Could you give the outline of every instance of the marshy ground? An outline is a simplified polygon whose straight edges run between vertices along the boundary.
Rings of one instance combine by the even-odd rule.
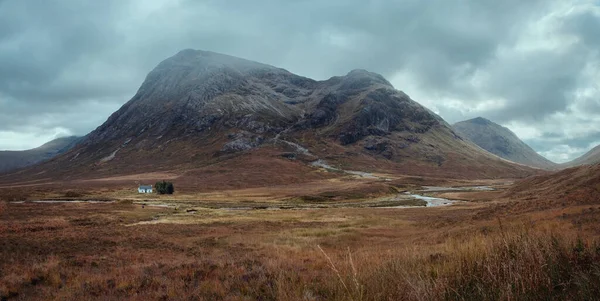
[[[147,199],[118,190],[104,193],[103,198],[112,202],[0,202],[0,299],[5,300],[80,300],[103,299],[164,300],[488,300],[558,299],[589,300],[596,297],[600,289],[600,245],[596,244],[600,231],[600,204],[595,206],[574,204],[557,208],[516,213],[505,209],[515,201],[503,198],[504,182],[488,183],[497,190],[475,189],[481,182],[454,184],[460,189],[424,189],[423,195],[464,201],[442,207],[384,208],[356,205],[380,200],[424,188],[414,183],[380,195],[360,189],[361,199],[352,199],[363,184],[342,181],[334,184],[326,183],[307,192],[299,186],[291,186],[233,191],[217,191],[204,195],[181,194],[174,197],[155,197]],[[332,187],[347,186],[344,198],[330,194]],[[170,206],[148,206],[155,203]],[[321,198],[301,198],[307,195]]]

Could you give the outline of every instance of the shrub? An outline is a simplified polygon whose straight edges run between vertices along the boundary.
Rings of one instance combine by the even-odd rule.
[[[173,183],[164,181],[160,182],[157,182],[155,185],[156,192],[159,194],[173,194],[175,190],[174,187]]]

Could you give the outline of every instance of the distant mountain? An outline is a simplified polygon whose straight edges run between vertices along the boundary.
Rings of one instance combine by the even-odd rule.
[[[134,97],[91,133],[75,148],[51,161],[32,168],[23,177],[41,173],[59,178],[85,178],[164,171],[190,176],[200,184],[216,179],[226,186],[228,181],[256,181],[263,185],[283,182],[300,174],[321,177],[320,167],[332,167],[346,170],[460,177],[521,177],[531,174],[534,170],[498,158],[459,137],[443,119],[397,90],[381,75],[362,70],[354,70],[345,75],[318,81],[293,74],[283,69],[222,54],[206,51],[184,50],[162,62],[150,72]]]
[[[50,159],[69,150],[76,145],[76,144],[82,137],[72,136],[70,137],[64,137],[53,140],[37,148],[23,151],[0,151],[0,172],[4,172],[28,166]]]
[[[561,164],[562,165],[560,166],[565,168],[583,165],[588,165],[593,164],[600,163],[600,145],[599,145],[580,157],[573,160],[572,161]]]
[[[459,122],[453,125],[454,129],[460,134],[484,149],[502,158],[522,164],[538,168],[547,169],[556,169],[559,165],[540,155],[516,136],[512,131],[491,121],[484,118],[479,117],[470,120]]]

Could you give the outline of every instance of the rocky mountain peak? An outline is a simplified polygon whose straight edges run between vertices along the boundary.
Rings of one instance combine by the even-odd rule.
[[[476,165],[482,160],[503,169],[519,172],[510,165],[460,139],[441,118],[392,86],[383,76],[364,70],[354,70],[344,75],[321,81],[312,80],[269,65],[208,51],[186,49],[160,63],[150,72],[134,97],[117,111],[103,124],[87,136],[78,147],[55,161],[58,165],[72,166],[76,164],[84,171],[91,165],[106,171],[119,166],[136,167],[151,166],[164,156],[170,161],[160,166],[201,166],[250,152],[271,152],[283,149],[322,158],[350,165],[358,157],[362,163],[384,160],[381,166],[393,165],[405,171],[426,169],[431,171],[444,166],[457,166],[460,157]],[[481,158],[472,160],[473,150]]]
[[[189,66],[199,70],[204,69],[211,70],[209,69],[229,68],[234,69],[240,72],[245,72],[256,69],[280,69],[269,65],[256,62],[228,55],[214,52],[201,50],[186,49],[179,52],[175,55],[165,60],[158,65],[157,69],[161,69],[161,67],[176,67]]]
[[[343,88],[350,89],[357,89],[366,87],[377,84],[383,85],[388,87],[393,88],[392,84],[383,77],[382,75],[375,73],[362,69],[356,69],[349,72],[343,79]]]
[[[163,61],[150,73],[133,99],[118,111],[102,126],[91,134],[89,140],[96,142],[140,136],[163,137],[167,132],[175,130],[189,134],[216,131],[242,130],[262,139],[274,135],[287,128],[301,129],[318,128],[329,137],[336,139],[345,145],[352,144],[368,136],[386,136],[395,131],[424,133],[441,122],[437,116],[410,99],[407,95],[394,89],[390,82],[379,74],[360,69],[350,71],[344,76],[334,77],[325,81],[316,81],[293,74],[283,69],[227,55],[207,51],[186,49]]]
[[[490,125],[494,123],[491,121],[482,117],[478,117],[465,121],[466,122],[481,125]]]

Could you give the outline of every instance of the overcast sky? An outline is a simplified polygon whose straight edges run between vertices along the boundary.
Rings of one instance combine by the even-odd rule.
[[[185,48],[216,51],[278,66],[300,75],[318,79],[344,74],[353,69],[362,68],[385,75],[395,87],[436,112],[451,123],[479,116],[485,117],[508,127],[540,153],[552,160],[562,162],[580,155],[600,142],[600,2],[588,0],[427,0],[326,0],[215,0],[209,1],[175,0],[0,0],[0,149],[25,149],[35,147],[55,137],[73,134],[84,135],[104,122],[108,116],[133,96],[148,72],[162,60]]]

